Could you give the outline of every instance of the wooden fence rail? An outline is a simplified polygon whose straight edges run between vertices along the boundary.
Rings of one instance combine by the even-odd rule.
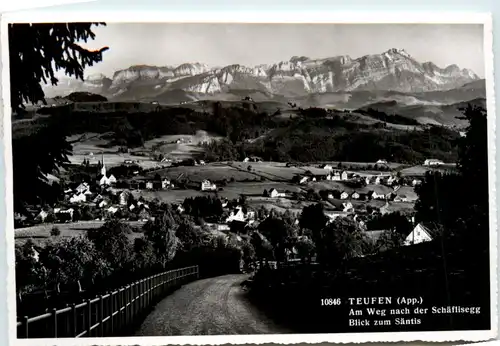
[[[193,266],[160,273],[135,282],[114,291],[79,304],[73,304],[65,308],[34,317],[29,318],[25,316],[17,321],[17,338],[69,338],[113,336],[121,333],[136,322],[136,317],[145,312],[154,304],[165,297],[172,288],[199,278],[199,266]]]

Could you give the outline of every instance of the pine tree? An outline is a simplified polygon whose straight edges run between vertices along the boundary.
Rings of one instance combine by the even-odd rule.
[[[85,68],[101,61],[103,53],[109,47],[104,47],[98,50],[89,50],[82,47],[77,42],[82,41],[86,42],[90,39],[94,39],[95,35],[90,28],[94,25],[105,25],[105,23],[46,23],[26,24],[10,24],[8,29],[10,56],[10,67],[11,107],[18,112],[24,109],[23,102],[30,102],[34,104],[41,101],[46,104],[45,97],[42,87],[41,82],[57,85],[58,80],[55,76],[55,71],[62,70],[68,75],[83,80]]]
[[[63,70],[66,74],[83,80],[85,67],[90,66],[102,60],[102,53],[109,48],[105,47],[96,51],[87,50],[79,45],[78,41],[86,41],[95,37],[91,29],[91,25],[100,25],[105,23],[55,23],[41,24],[9,24],[8,31],[10,57],[10,71],[11,105],[13,112],[23,112],[24,108],[23,102],[30,102],[34,104],[41,101],[46,104],[45,97],[41,84],[50,81],[51,85],[56,85],[58,81],[54,71]],[[44,123],[32,131],[29,136],[14,136],[12,141],[14,180],[14,207],[16,212],[26,212],[26,205],[44,202],[53,202],[57,198],[47,181],[46,174],[55,172],[69,163],[68,157],[72,152],[72,145],[66,140],[67,133],[66,129],[67,113],[60,116],[53,115]]]

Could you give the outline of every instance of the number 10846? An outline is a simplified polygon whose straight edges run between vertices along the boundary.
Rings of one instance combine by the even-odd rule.
[[[341,305],[341,299],[339,298],[323,298],[325,299],[321,299],[321,306],[332,306]]]

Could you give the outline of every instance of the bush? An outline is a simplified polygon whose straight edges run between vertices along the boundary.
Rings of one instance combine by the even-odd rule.
[[[61,233],[60,229],[56,226],[53,226],[50,232],[50,235],[53,236],[59,236]]]

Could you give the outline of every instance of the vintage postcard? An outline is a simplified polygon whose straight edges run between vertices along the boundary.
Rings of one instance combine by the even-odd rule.
[[[9,287],[11,338],[14,345],[125,345],[358,342],[488,340],[497,336],[497,318],[494,95],[491,19],[489,15],[407,15],[285,14],[277,20],[270,14],[213,14],[208,21],[198,14],[152,13],[25,15],[18,13],[3,17],[4,145],[7,171]]]

